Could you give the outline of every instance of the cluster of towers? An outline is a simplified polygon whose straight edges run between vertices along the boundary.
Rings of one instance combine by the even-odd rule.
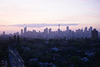
[[[26,38],[30,38],[37,39],[35,38],[44,39],[59,39],[64,38],[68,39],[73,38],[90,38],[91,37],[95,39],[96,37],[97,39],[99,35],[97,30],[92,28],[92,27],[87,28],[86,26],[84,29],[79,29],[75,31],[70,30],[69,26],[67,26],[65,31],[60,30],[60,25],[58,25],[58,30],[56,31],[52,31],[52,28],[47,29],[49,28],[45,28],[43,32],[38,31],[40,32],[36,32],[36,30],[30,31],[27,30],[27,27],[26,27],[23,29],[21,29],[20,35],[19,32],[13,34],[17,36],[18,36]],[[5,30],[2,35],[5,36],[6,35],[5,32]],[[9,35],[9,36],[13,36],[13,35]]]
[[[38,31],[40,32],[36,32],[36,30],[31,31],[27,31],[27,27],[26,27],[23,29],[21,29],[21,34],[20,35],[21,37],[30,38],[34,38],[47,39],[53,39],[64,38],[68,39],[73,38],[83,38],[96,37],[99,35],[97,34],[95,34],[96,29],[95,28],[93,32],[92,30],[94,29],[91,27],[89,29],[86,27],[83,29],[79,29],[75,31],[70,30],[69,27],[70,26],[67,26],[65,31],[61,31],[60,29],[60,25],[58,25],[58,30],[56,31],[52,31],[52,29],[51,28],[47,29],[49,28],[45,28],[43,32]],[[18,33],[14,34],[17,35],[18,35]],[[98,32],[97,31],[97,33],[98,33]]]

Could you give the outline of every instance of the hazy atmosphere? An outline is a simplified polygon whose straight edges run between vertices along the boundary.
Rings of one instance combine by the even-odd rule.
[[[80,25],[84,27],[85,26],[92,26],[96,28],[100,31],[99,24],[100,26],[100,0],[0,0],[0,26],[1,24],[0,28],[0,32],[1,30],[2,32],[5,27],[5,31],[8,31],[8,26],[1,26],[4,25],[8,25],[25,24],[43,24],[41,23],[50,24],[76,24]]]
[[[0,0],[0,67],[100,67],[100,0]]]

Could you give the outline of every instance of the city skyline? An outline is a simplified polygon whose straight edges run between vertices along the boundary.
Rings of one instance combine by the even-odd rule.
[[[36,32],[40,32],[38,31],[43,32],[44,29],[47,28],[52,28],[52,31],[57,31],[58,30],[58,26],[59,24],[20,24],[18,25],[7,25],[9,26],[6,25],[0,26],[0,33],[1,35],[4,30],[6,33],[7,34],[12,34],[16,32],[20,32],[20,29],[23,29],[24,27],[28,27],[28,30],[33,31],[31,30],[36,30]],[[64,31],[66,30],[66,26],[69,26],[72,31],[76,31],[78,29],[84,29],[82,28],[89,27],[87,28],[91,27],[95,28],[99,31],[97,32],[100,32],[100,28],[98,24],[98,28],[97,25],[90,25],[76,24],[60,24],[60,29],[63,31]]]
[[[52,30],[52,28],[47,28],[46,26],[45,30],[44,28],[42,32],[40,31],[37,32],[35,29],[31,30],[28,30],[27,27],[25,27],[21,29],[20,28],[20,32],[16,32],[12,34],[6,34],[4,30],[2,35],[1,33],[1,36],[7,36],[5,35],[9,36],[13,36],[14,35],[26,38],[30,38],[37,39],[35,38],[44,39],[60,39],[64,38],[68,39],[73,38],[91,38],[92,34],[92,31],[94,31],[93,35],[94,34],[93,38],[94,36],[95,38],[95,35],[98,37],[100,36],[100,33],[98,33],[98,29],[97,31],[96,28],[91,27],[93,26],[81,28],[76,30],[75,31],[71,30],[69,26],[66,26],[66,28],[63,32],[63,30],[61,30],[60,23],[58,26],[58,29],[55,31]],[[97,34],[95,34],[95,32],[96,30],[97,32]]]
[[[75,67],[82,67],[80,66],[87,67],[92,67],[90,66],[99,67],[100,65],[100,17],[100,0],[0,0],[0,67]]]
[[[33,28],[29,28],[29,30],[36,29],[38,31],[43,31],[44,28],[49,26],[46,26],[41,28],[39,28],[40,27],[42,26],[40,25],[39,24],[78,24],[77,26],[71,26],[71,29],[75,30],[79,28],[89,27],[91,26],[95,28],[99,31],[100,31],[100,18],[99,20],[100,16],[100,0],[41,0],[43,1],[39,0],[16,0],[18,1],[12,0],[0,0],[0,33],[2,33],[2,31],[6,31],[6,33],[13,33],[18,31],[19,33],[20,29],[21,28],[25,27],[23,26],[24,27],[18,27],[16,26],[26,24],[26,26],[29,25],[31,25]],[[57,26],[50,26],[50,27],[54,29],[52,30],[57,30]],[[65,28],[63,27],[60,29],[65,30]],[[32,26],[31,24],[38,24],[34,26],[34,25]],[[36,28],[34,27],[37,26],[38,28]]]

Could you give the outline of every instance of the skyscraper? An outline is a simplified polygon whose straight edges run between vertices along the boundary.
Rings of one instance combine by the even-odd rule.
[[[90,27],[89,30],[90,33],[92,31],[92,27]]]
[[[51,27],[49,30],[49,34],[52,32]]]
[[[68,27],[67,25],[66,30],[69,31],[69,26]]]
[[[46,28],[45,30],[44,28],[44,33],[47,34],[48,34],[48,28]]]
[[[87,27],[85,27],[84,32],[87,32]]]
[[[98,32],[95,28],[92,32],[92,38],[96,39],[97,37],[98,39]]]
[[[23,34],[23,29],[21,29],[21,37]]]
[[[5,36],[5,31],[3,31],[3,36]]]
[[[27,27],[24,28],[24,33],[28,32],[27,31]]]

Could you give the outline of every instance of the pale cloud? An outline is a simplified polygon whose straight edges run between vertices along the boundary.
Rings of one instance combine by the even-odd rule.
[[[22,24],[26,23],[24,24],[33,23],[61,23],[59,22],[66,23],[83,23],[87,24],[87,22],[92,23],[94,22],[92,21],[100,22],[100,19],[99,21],[100,16],[96,14],[99,14],[100,12],[100,2],[99,2],[100,0],[0,0],[0,21],[6,21],[4,22],[0,22],[0,24],[7,24],[5,25],[12,24]]]

